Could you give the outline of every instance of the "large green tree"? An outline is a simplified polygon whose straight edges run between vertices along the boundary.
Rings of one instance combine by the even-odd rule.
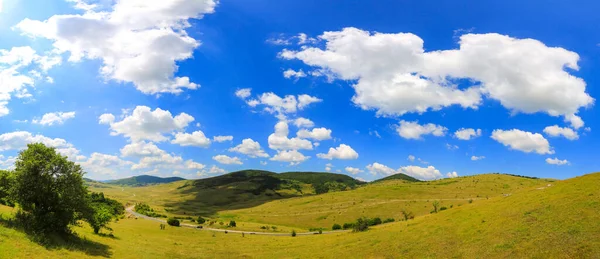
[[[39,233],[60,232],[64,233],[69,232],[69,226],[75,224],[89,208],[86,197],[87,191],[83,181],[83,172],[80,166],[70,161],[65,157],[57,153],[55,149],[40,143],[28,144],[27,149],[20,152],[15,164],[14,176],[13,199],[22,209],[21,218],[29,229]]]

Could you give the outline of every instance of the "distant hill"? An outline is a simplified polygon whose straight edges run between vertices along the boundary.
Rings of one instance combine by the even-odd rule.
[[[358,186],[365,183],[361,181],[355,179],[349,176],[341,174],[329,173],[307,172],[288,172],[284,173],[281,173],[276,176],[282,179],[293,180],[301,182],[312,185],[315,190],[316,194],[325,193],[331,191],[341,191],[349,189],[353,189]]]
[[[138,186],[143,186],[152,184],[156,184],[169,183],[178,181],[187,180],[180,177],[170,177],[164,178],[155,176],[145,175],[141,175],[122,179],[105,181],[105,183],[117,185]]]
[[[419,182],[421,181],[413,177],[407,175],[405,174],[399,173],[397,174],[396,174],[389,176],[373,181],[373,183],[391,180],[403,180],[411,182]]]

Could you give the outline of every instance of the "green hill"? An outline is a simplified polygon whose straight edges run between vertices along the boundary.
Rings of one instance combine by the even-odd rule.
[[[373,183],[392,180],[402,180],[412,182],[419,182],[421,181],[417,179],[407,175],[401,173],[397,173],[399,174],[396,174],[379,179],[372,182]]]
[[[122,179],[105,181],[105,183],[117,185],[134,186],[142,186],[154,184],[158,184],[169,183],[178,181],[187,180],[180,177],[170,177],[164,178],[155,176],[145,175],[141,175]]]

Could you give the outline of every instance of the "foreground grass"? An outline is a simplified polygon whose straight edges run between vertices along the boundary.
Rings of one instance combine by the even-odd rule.
[[[74,228],[80,237],[92,244],[88,251],[81,247],[70,248],[66,246],[52,249],[47,249],[31,241],[21,232],[0,226],[0,258],[76,258],[99,257],[130,258],[344,258],[486,258],[600,258],[600,192],[598,188],[600,173],[572,179],[518,190],[509,195],[480,200],[435,214],[429,214],[412,220],[382,225],[363,233],[347,233],[294,237],[277,237],[216,233],[191,229],[170,227],[161,231],[157,223],[146,220],[125,219],[113,224],[115,238],[93,235],[91,229],[84,227]],[[105,253],[98,252],[99,247],[93,244],[101,244],[107,247]],[[7,207],[0,207],[0,212],[11,213]]]

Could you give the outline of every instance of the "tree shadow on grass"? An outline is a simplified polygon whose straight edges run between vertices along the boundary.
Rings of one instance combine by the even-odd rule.
[[[79,236],[74,233],[68,234],[60,234],[37,235],[25,230],[21,225],[12,218],[6,219],[0,213],[0,226],[16,230],[26,234],[28,239],[49,250],[57,250],[64,249],[77,252],[82,252],[90,256],[96,256],[108,258],[112,256],[109,245],[102,244]]]

